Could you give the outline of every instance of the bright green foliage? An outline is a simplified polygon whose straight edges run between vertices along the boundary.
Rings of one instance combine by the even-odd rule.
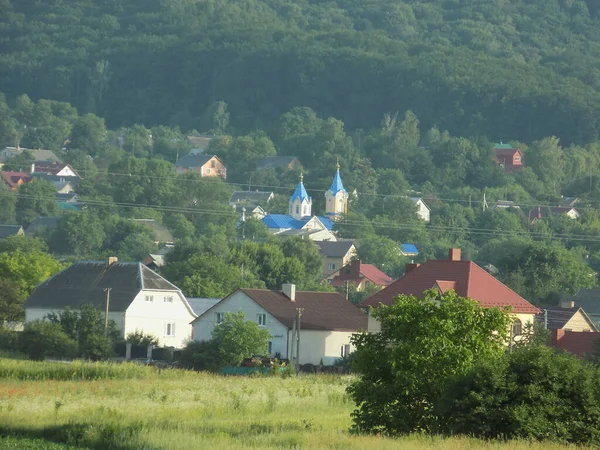
[[[260,327],[257,323],[246,319],[245,314],[241,311],[234,314],[226,313],[223,322],[214,328],[212,335],[212,339],[219,350],[219,362],[221,366],[237,366],[245,359],[256,355],[262,356],[266,354],[268,341],[271,337],[268,330]]]
[[[502,354],[504,350],[510,318],[509,314],[495,308],[484,309],[471,299],[459,297],[452,290],[440,295],[437,291],[431,290],[426,292],[423,299],[401,295],[393,305],[380,307],[370,313],[381,322],[381,333],[354,335],[353,341],[357,348],[354,354],[353,368],[360,373],[360,378],[349,386],[348,391],[358,407],[353,413],[353,431],[361,433],[379,433],[389,435],[407,434],[413,432],[437,433],[442,425],[435,409],[448,381],[467,372],[479,361]]]
[[[600,438],[600,372],[597,368],[566,353],[557,354],[554,350],[544,346],[529,346],[515,351],[505,356],[480,362],[447,388],[447,396],[440,411],[445,430],[452,434],[468,435],[488,439],[507,439],[540,440],[590,445],[598,445]]]
[[[157,346],[159,341],[157,337],[151,334],[144,333],[143,331],[137,330],[130,333],[126,336],[126,342],[130,343],[134,346],[146,346],[151,344]]]
[[[20,343],[21,351],[26,354],[32,359],[37,360],[42,360],[47,357],[66,357],[75,356],[77,349],[77,342],[64,332],[62,328],[59,324],[51,322],[38,320],[27,323],[24,330],[20,336]]]

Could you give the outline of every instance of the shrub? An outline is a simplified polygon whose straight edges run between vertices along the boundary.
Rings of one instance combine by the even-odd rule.
[[[79,355],[84,358],[96,361],[109,358],[114,355],[112,342],[108,337],[97,334],[92,334],[86,337],[88,338],[79,346]]]
[[[77,343],[64,332],[59,324],[45,321],[38,320],[27,323],[20,337],[20,347],[22,352],[28,355],[31,359],[38,360],[42,360],[48,357],[73,357],[77,352]]]
[[[144,333],[143,331],[137,330],[136,331],[129,333],[126,338],[126,342],[130,343],[134,346],[142,346],[146,347],[151,344],[156,347],[159,341],[157,337],[151,334]]]
[[[463,376],[458,378],[448,387],[446,399],[440,404],[440,413],[447,428],[446,432],[452,434],[466,434],[487,439],[493,438],[539,440],[549,440],[567,443],[599,445],[600,441],[600,373],[597,368],[568,354],[560,353],[543,346],[532,346],[519,349],[502,357],[479,363]]]
[[[217,371],[220,367],[219,361],[220,357],[219,349],[217,343],[213,340],[200,342],[194,341],[189,342],[181,352],[180,357],[180,362],[182,367],[195,370],[212,371]]]
[[[18,339],[19,337],[19,333],[13,330],[6,329],[0,326],[0,350],[13,351],[19,351],[19,343]]]

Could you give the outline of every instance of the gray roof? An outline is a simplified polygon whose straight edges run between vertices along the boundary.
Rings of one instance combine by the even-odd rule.
[[[57,191],[61,190],[68,186],[70,186],[72,190],[73,188],[73,186],[71,182],[67,181],[52,181],[52,183]]]
[[[188,168],[197,167],[201,167],[214,157],[214,155],[210,155],[198,154],[194,155],[188,154],[180,159],[175,163],[176,167],[183,167]]]
[[[547,320],[547,329],[553,331],[551,330],[563,329],[569,320],[571,320],[576,313],[581,310],[582,314],[589,319],[589,318],[583,308],[576,306],[573,308],[563,308],[554,306],[550,307],[540,307],[542,310],[547,312],[535,316],[535,320],[540,323],[545,323]],[[593,322],[590,318],[590,321],[595,328]]]
[[[180,291],[177,287],[139,262],[115,262],[109,266],[106,261],[78,261],[38,285],[24,304],[24,308],[50,308],[63,309],[67,307],[77,309],[86,304],[92,304],[104,309],[106,304],[106,295],[105,288],[111,288],[109,311],[125,312],[138,293],[143,289],[165,291]]]
[[[64,202],[71,203],[76,202],[77,198],[77,194],[75,192],[71,192],[69,193],[55,193],[54,195],[55,199],[59,202]]]
[[[258,206],[256,205],[266,204],[275,193],[268,191],[260,191],[234,191],[229,200],[230,204],[238,204],[236,203]]]
[[[220,298],[187,298],[188,302],[195,314],[199,316],[218,303],[223,299]]]
[[[174,243],[174,238],[169,230],[162,224],[153,219],[132,219],[137,223],[146,226],[152,230],[154,240],[157,242]]]
[[[315,243],[319,248],[322,255],[326,257],[340,258],[346,255],[355,244],[351,241],[321,241]]]
[[[10,236],[18,235],[20,230],[23,228],[19,225],[0,225],[0,239],[2,239],[6,238]]]
[[[300,161],[294,156],[269,156],[263,158],[259,161],[257,165],[259,170],[266,170],[278,167],[286,167],[295,160],[300,164]]]
[[[596,315],[600,314],[600,288],[595,288],[591,289],[581,289],[577,294],[573,295],[567,295],[562,298],[568,300],[574,301],[576,307],[581,307],[587,314],[591,314]]]
[[[48,162],[62,162],[52,151],[44,149],[30,149],[24,148],[6,147],[3,153],[13,155],[18,155],[26,151],[30,152],[33,156],[33,161]],[[0,160],[4,160],[4,157],[0,157]]]
[[[40,216],[35,218],[27,228],[25,231],[27,235],[31,235],[35,234],[38,229],[43,228],[47,230],[51,230],[55,229],[58,225],[60,217],[44,217]]]

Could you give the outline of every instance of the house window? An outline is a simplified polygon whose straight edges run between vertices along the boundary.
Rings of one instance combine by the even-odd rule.
[[[327,284],[330,285],[331,285],[332,280],[331,279],[327,279]]]
[[[166,296],[168,297],[164,297],[164,302],[168,303],[172,303],[173,301],[173,297],[171,296]]]
[[[272,353],[272,343],[270,340],[268,343],[268,354],[271,355]]]
[[[300,209],[299,205],[296,205],[296,214],[299,214],[300,213]]]
[[[332,271],[335,270],[336,266],[335,263],[329,263],[328,265],[328,269]]]
[[[206,168],[206,174],[209,175],[211,174],[211,168]]]
[[[341,346],[341,357],[345,357],[349,355],[350,351],[350,345],[348,344]]]
[[[366,282],[365,280],[365,286],[366,288],[370,287],[371,283],[371,282],[367,280]]]
[[[262,313],[258,314],[257,315],[257,322],[259,326],[265,326],[266,324],[266,314]]]
[[[166,323],[165,326],[165,336],[175,336],[175,323]]]
[[[221,324],[223,322],[225,317],[225,313],[219,312],[217,312],[216,315],[216,322],[217,324]]]
[[[521,158],[519,156],[515,156],[514,159],[515,163],[516,162],[520,161]]]
[[[213,159],[211,162],[211,167],[214,168],[216,167],[216,163]]]
[[[513,337],[520,336],[522,333],[522,323],[519,319],[515,319],[513,323],[512,324],[512,328],[511,332]]]
[[[146,295],[145,297],[145,301],[148,302],[153,302],[153,295]]]

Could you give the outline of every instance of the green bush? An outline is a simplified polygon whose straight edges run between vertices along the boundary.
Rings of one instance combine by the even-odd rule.
[[[220,351],[215,340],[201,342],[193,341],[189,342],[181,352],[180,361],[182,367],[195,370],[210,371],[217,371],[220,367]]]
[[[77,342],[70,338],[63,330],[60,324],[38,320],[27,323],[20,337],[20,350],[34,360],[42,360],[48,357],[74,357],[77,353]]]
[[[449,434],[464,434],[487,439],[510,439],[545,440],[567,443],[600,445],[600,371],[592,365],[566,353],[557,353],[546,346],[532,346],[517,350],[504,356],[477,364],[465,375],[456,379],[447,389],[446,396],[440,407],[440,414]]]
[[[4,328],[0,326],[0,350],[11,351],[19,351],[19,333],[15,331]]]

